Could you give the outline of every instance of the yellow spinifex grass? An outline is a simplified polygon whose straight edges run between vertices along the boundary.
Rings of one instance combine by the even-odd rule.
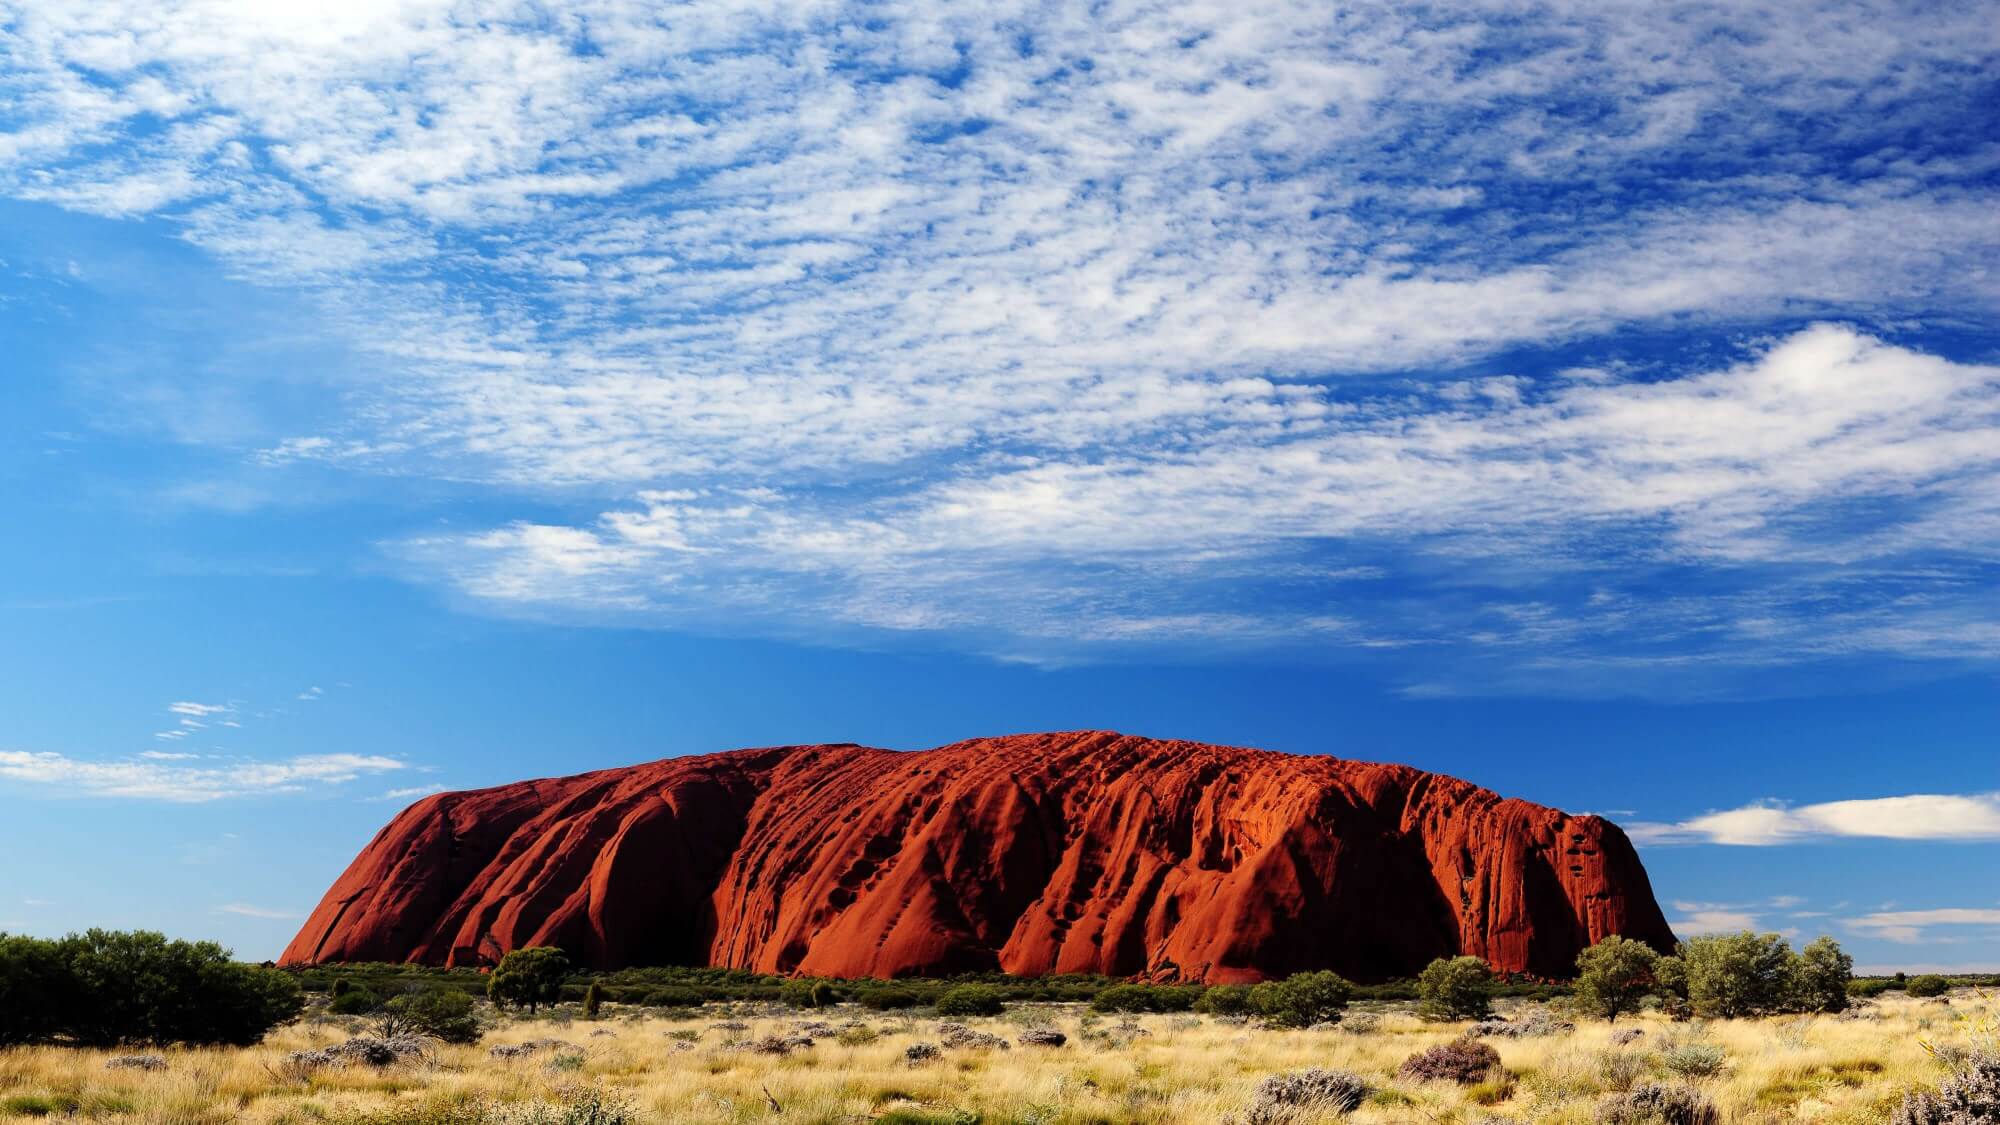
[[[1676,1025],[1654,1015],[1620,1021],[1615,1030],[1643,1029],[1638,1043],[1613,1048],[1611,1025],[1585,1021],[1572,1033],[1525,1039],[1493,1038],[1507,1075],[1475,1087],[1401,1081],[1396,1068],[1412,1053],[1462,1034],[1465,1025],[1423,1023],[1406,1011],[1382,1009],[1371,1030],[1280,1031],[1196,1016],[1148,1015],[1132,1019],[1147,1035],[1117,1032],[1126,1017],[1093,1017],[1075,1006],[1020,1006],[1004,1017],[963,1022],[1013,1042],[1028,1023],[1048,1023],[1070,1035],[1067,1046],[945,1050],[940,1060],[912,1065],[904,1051],[918,1041],[939,1042],[936,1019],[843,1008],[823,1013],[736,1009],[747,1031],[716,1029],[730,1015],[714,1009],[680,1020],[612,1007],[601,1021],[505,1021],[476,1046],[442,1046],[430,1062],[386,1068],[325,1069],[299,1079],[282,1065],[288,1052],[336,1044],[360,1028],[354,1021],[317,1020],[282,1029],[260,1046],[244,1049],[166,1049],[164,1070],[107,1070],[112,1051],[41,1047],[0,1050],[0,1120],[69,1115],[75,1120],[187,1124],[341,1122],[424,1108],[428,1122],[478,1118],[471,1106],[533,1106],[594,1085],[632,1108],[635,1120],[680,1123],[986,1122],[1215,1124],[1250,1107],[1265,1076],[1317,1067],[1351,1071],[1376,1091],[1347,1121],[1366,1123],[1521,1121],[1559,1125],[1589,1123],[1601,1094],[1622,1082],[1667,1079],[1659,1048],[1691,1038],[1722,1049],[1727,1062],[1716,1075],[1692,1080],[1733,1123],[1790,1122],[1869,1125],[1885,1120],[1906,1089],[1935,1083],[1944,1072],[1929,1050],[1994,1026],[1995,999],[1961,992],[1949,1004],[1890,995],[1868,1007],[1866,1018],[1798,1017]],[[829,1037],[785,1055],[757,1053],[724,1042],[786,1034],[808,1019],[865,1024],[881,1034],[871,1042],[843,1044]],[[583,1059],[552,1066],[550,1050],[517,1059],[494,1059],[491,1047],[548,1037],[573,1042]],[[1297,1121],[1336,1120],[1310,1111]]]

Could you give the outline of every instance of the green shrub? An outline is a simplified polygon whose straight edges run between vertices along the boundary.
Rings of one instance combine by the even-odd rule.
[[[1924,974],[1909,979],[1905,987],[1907,994],[1912,997],[1927,998],[1942,996],[1950,990],[1950,982],[1943,977],[1933,974]]]
[[[474,1012],[472,996],[458,989],[434,985],[417,989],[394,998],[383,1006],[386,1019],[396,1026],[381,1028],[386,1038],[400,1032],[414,1032],[431,1036],[450,1043],[473,1043],[480,1038],[481,1030]]]
[[[326,1009],[335,1014],[361,1016],[374,1012],[380,1007],[382,1002],[372,991],[351,987],[344,991],[336,991]]]
[[[1490,1011],[1493,977],[1490,969],[1481,958],[1470,956],[1436,959],[1423,970],[1418,980],[1419,1012],[1425,1019],[1442,1020],[1483,1019]]]
[[[1248,986],[1236,985],[1218,985],[1207,988],[1195,1002],[1193,1010],[1199,1013],[1218,1016],[1234,1016],[1250,1014],[1251,1009],[1249,997],[1251,990]]]
[[[1702,1043],[1678,1043],[1662,1048],[1657,1057],[1660,1066],[1667,1071],[1683,1078],[1702,1078],[1711,1077],[1721,1072],[1726,1063],[1726,1054],[1721,1047]]]
[[[803,1009],[815,1009],[833,1006],[843,997],[832,982],[821,979],[801,978],[786,981],[780,988],[779,997],[780,1001],[790,1006]]]
[[[922,997],[910,989],[891,986],[867,988],[857,993],[856,999],[862,1006],[875,1010],[890,1010],[912,1008],[922,1004]]]
[[[556,1002],[561,996],[563,980],[569,971],[569,960],[561,950],[553,947],[527,947],[506,953],[488,978],[487,995],[498,1007],[525,1006],[532,1015],[540,1004]]]
[[[1854,979],[1847,982],[1846,991],[1850,997],[1860,999],[1873,999],[1896,987],[1896,982],[1886,979]]]
[[[1352,987],[1345,979],[1329,970],[1294,974],[1282,980],[1263,982],[1251,988],[1247,998],[1250,1006],[1274,1026],[1300,1028],[1320,1023],[1338,1022],[1352,994]]]
[[[964,984],[948,989],[939,996],[935,1003],[936,1012],[942,1016],[960,1017],[993,1016],[1001,1014],[1006,1007],[999,991],[989,986],[976,984]]]
[[[262,1039],[269,1029],[296,1016],[303,1002],[296,982],[284,972],[233,963],[227,951],[215,943],[169,940],[159,933],[92,930],[53,941],[0,935],[0,1044],[49,1041],[60,1038],[90,1047],[129,1042],[249,1045]]]
[[[597,1019],[600,1015],[604,998],[604,992],[601,984],[594,980],[588,985],[583,998],[583,1013],[586,1019]]]
[[[1580,953],[1577,959],[1578,976],[1573,990],[1576,1003],[1582,1011],[1614,1022],[1619,1015],[1635,1010],[1641,999],[1654,984],[1654,973],[1659,954],[1645,943],[1612,935]]]

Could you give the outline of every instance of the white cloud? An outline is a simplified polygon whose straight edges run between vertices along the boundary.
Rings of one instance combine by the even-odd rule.
[[[1982,588],[1955,580],[1924,594],[1881,570],[1924,543],[1984,548],[1983,504],[2000,478],[2000,368],[1951,364],[1829,325],[1798,333],[1746,363],[1672,380],[1534,387],[1526,397],[1450,403],[1400,397],[1340,402],[1267,384],[1246,390],[1290,411],[1284,431],[1217,436],[1205,445],[1006,464],[856,501],[761,489],[647,491],[586,527],[531,524],[407,545],[411,555],[481,600],[695,619],[780,612],[884,629],[1009,629],[1034,640],[1331,638],[1317,622],[1352,614],[1339,643],[1432,642],[1448,639],[1534,644],[1544,659],[1617,632],[1707,638],[1750,660],[1803,660],[1860,651],[2000,659],[2000,631],[1961,616],[1982,612]],[[1300,582],[1298,551],[1343,540],[1376,551],[1382,543],[1427,544],[1433,559],[1405,573],[1454,572],[1455,560],[1517,560],[1525,579],[1599,575],[1586,600],[1473,607],[1430,619],[1395,601],[1289,614],[1273,604],[1246,615],[1172,603],[1204,583]],[[1643,567],[1700,564],[1735,572],[1826,563],[1831,579],[1758,583],[1739,593],[1640,608],[1604,568],[1608,557]],[[1860,536],[1846,526],[1853,506],[1878,499],[1905,508]],[[1827,608],[1828,581],[1847,582],[1839,611]],[[1117,581],[1080,579],[1084,567]]]
[[[384,756],[347,754],[305,755],[277,761],[240,761],[211,765],[189,765],[155,759],[86,761],[55,753],[0,750],[0,778],[91,796],[129,798],[188,803],[295,793],[340,785],[360,778],[409,768],[402,762]]]
[[[221,905],[215,909],[217,913],[267,920],[296,920],[304,916],[301,912],[287,909],[271,908],[239,903]]]
[[[702,621],[729,629],[951,631],[1001,655],[1043,658],[1098,644],[1533,647],[1502,665],[1571,682],[1586,668],[1684,670],[1688,643],[1772,664],[1876,652],[1919,658],[2000,659],[1986,572],[2000,553],[1996,370],[1884,344],[1851,327],[1792,332],[1805,317],[1899,326],[1930,316],[1987,324],[2000,287],[1992,146],[1928,124],[1950,107],[1981,103],[1993,50],[1978,8],[1776,0],[1687,11],[1634,2],[1549,5],[1526,34],[1513,8],[1347,5],[1335,21],[1309,0],[1105,6],[796,4],[769,0],[691,10],[587,0],[553,20],[506,3],[72,4],[29,1],[1,32],[0,192],[103,215],[164,217],[239,278],[304,294],[368,372],[342,378],[343,411],[265,441],[265,466],[320,460],[597,503],[573,519],[543,515],[410,545],[405,556],[483,604],[540,612]],[[1549,371],[1453,371],[1500,350],[1686,328],[1785,336],[1751,357],[1567,355]],[[1262,596],[1306,569],[1395,573],[1409,605],[1313,586],[1298,607]],[[1662,600],[1639,571],[1690,565],[1712,580]],[[1606,599],[1583,604],[1562,583],[1591,571]]]
[[[300,693],[294,698],[301,701],[311,701],[319,699],[324,694],[322,689],[318,686],[313,686]]]
[[[208,717],[232,713],[236,709],[230,704],[209,704],[182,701],[169,704],[168,711],[173,714],[184,716],[198,720]]]
[[[1976,908],[1943,908],[1917,911],[1884,911],[1844,920],[1858,934],[1900,943],[1912,943],[1946,940],[1928,932],[1929,928],[1941,926],[1981,926],[2000,931],[2000,909]]]
[[[446,787],[438,784],[427,784],[429,785],[391,789],[370,800],[378,801],[406,801],[446,791]]]
[[[1708,934],[1733,933],[1747,930],[1756,931],[1761,930],[1761,915],[1750,909],[1738,905],[1676,901],[1671,904],[1678,915],[1668,923],[1677,935],[1684,937]]]
[[[1764,802],[1707,814],[1674,824],[1637,823],[1624,826],[1634,841],[1653,844],[1702,843],[1749,846],[1764,846],[1840,837],[1932,841],[2000,841],[2000,794],[1948,795],[1922,794],[1906,796],[1849,800],[1794,806],[1776,802]]]

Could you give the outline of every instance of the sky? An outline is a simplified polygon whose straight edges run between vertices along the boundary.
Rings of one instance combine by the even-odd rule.
[[[993,733],[1088,728],[1407,763],[1625,825],[1679,934],[1749,928],[1840,939],[1866,968],[2000,969],[2000,220],[2000,27],[1977,5],[1820,2],[1340,5],[1282,0],[1101,4],[575,3],[17,0],[0,11],[0,838],[0,931],[147,926],[273,957],[360,845],[420,794],[742,746],[847,740],[910,750]]]

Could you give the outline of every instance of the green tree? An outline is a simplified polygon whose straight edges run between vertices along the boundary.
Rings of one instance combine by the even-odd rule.
[[[1852,979],[1853,959],[1830,937],[1822,936],[1800,950],[1790,965],[1790,1005],[1798,1010],[1814,1012],[1837,1012],[1846,1009],[1849,999],[1848,987]]]
[[[976,984],[964,984],[948,989],[939,996],[935,1003],[935,1011],[942,1016],[957,1017],[1001,1015],[1005,1008],[1005,1004],[998,990],[989,986]]]
[[[289,973],[235,963],[226,949],[214,943],[170,940],[158,933],[92,930],[53,941],[0,937],[0,1042],[36,1042],[59,1038],[90,1047],[130,1042],[250,1045],[262,1039],[269,1029],[296,1016],[303,1002],[298,986]]]
[[[1746,931],[1736,934],[1695,937],[1680,943],[1678,954],[1685,967],[1687,994],[1696,1014],[1707,1017],[1735,1018],[1783,1008],[1787,1000],[1792,952],[1779,934],[1759,934]]]
[[[1575,983],[1575,997],[1583,1010],[1614,1022],[1619,1015],[1635,1010],[1640,1000],[1654,984],[1659,953],[1643,942],[1612,935],[1580,953],[1577,959],[1578,976]]]
[[[592,980],[586,989],[583,1000],[583,1013],[586,1019],[597,1019],[600,1014],[603,1001],[603,990],[599,982]]]
[[[560,999],[562,983],[570,968],[567,956],[559,949],[552,947],[527,947],[507,953],[489,975],[487,988],[489,998],[499,1007],[524,1006],[532,1015],[541,1003],[552,1003]]]
[[[1688,996],[1686,963],[1677,955],[1663,955],[1656,960],[1653,971],[1656,993],[1665,998],[1677,998],[1685,1000]]]
[[[62,1029],[65,1011],[74,991],[74,983],[57,943],[52,941],[0,934],[0,1046],[48,1041]]]
[[[1338,1022],[1352,994],[1352,985],[1332,971],[1315,971],[1294,974],[1281,980],[1265,981],[1252,987],[1247,998],[1251,1007],[1274,1026],[1302,1028],[1316,1024]]]
[[[1482,959],[1472,956],[1434,959],[1421,973],[1418,980],[1419,1012],[1425,1019],[1444,1020],[1479,1019],[1489,1015],[1493,980],[1491,970]]]

